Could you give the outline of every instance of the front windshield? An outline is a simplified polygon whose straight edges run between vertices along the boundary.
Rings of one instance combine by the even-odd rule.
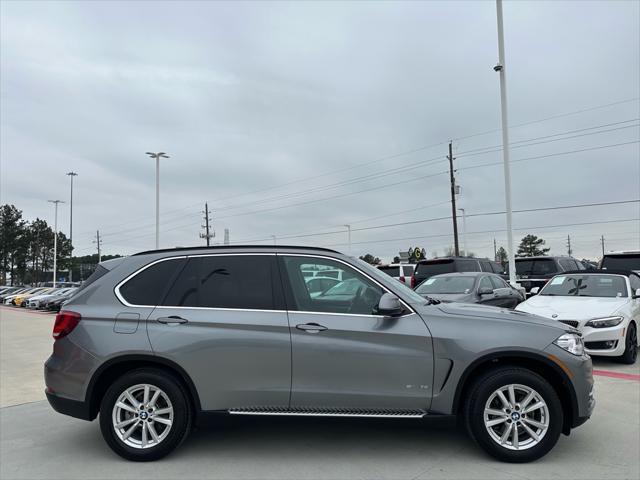
[[[425,304],[425,299],[403,283],[395,280],[364,261],[359,259],[354,259],[358,266],[369,275],[385,286],[390,280],[394,282],[394,288],[399,290],[403,299],[409,302]]]
[[[555,277],[549,281],[539,294],[545,296],[569,296],[592,297],[626,297],[627,293],[626,282],[624,276],[612,275],[587,274],[585,275],[560,275]]]
[[[420,284],[415,291],[420,294],[467,294],[472,291],[475,281],[475,277],[467,276],[448,276],[444,277],[431,277]]]

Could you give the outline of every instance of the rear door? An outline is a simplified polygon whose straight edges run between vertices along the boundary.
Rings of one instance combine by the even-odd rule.
[[[155,354],[170,359],[183,368],[193,381],[199,394],[203,410],[220,410],[257,406],[288,408],[291,382],[291,346],[288,322],[274,254],[213,254],[189,257],[159,306],[154,309],[147,323],[149,339]]]
[[[376,315],[375,309],[381,296],[386,290],[362,272],[343,262],[326,257],[292,254],[279,256],[291,327],[292,351],[292,381],[291,408],[353,409],[428,409],[430,405],[433,371],[432,341],[428,329],[420,317],[407,308],[406,315],[393,318]],[[340,269],[343,282],[317,298],[309,295],[301,271],[314,267]]]

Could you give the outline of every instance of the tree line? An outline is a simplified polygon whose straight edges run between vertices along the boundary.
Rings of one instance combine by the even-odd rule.
[[[12,285],[31,285],[52,280],[52,276],[54,249],[54,230],[45,220],[37,218],[31,222],[23,218],[23,213],[13,205],[5,204],[0,207],[0,285],[8,283]],[[91,274],[98,262],[98,254],[71,258],[72,248],[71,242],[63,232],[58,232],[57,257],[57,271],[62,272],[67,279],[70,267],[72,267],[74,280],[84,280]],[[121,256],[119,255],[103,256],[102,261]]]

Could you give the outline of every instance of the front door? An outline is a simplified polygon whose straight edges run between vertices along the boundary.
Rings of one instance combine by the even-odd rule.
[[[287,300],[292,346],[292,381],[291,408],[384,409],[406,410],[429,409],[432,392],[433,362],[432,340],[422,318],[408,309],[404,315],[397,317],[385,317],[374,313],[379,300],[386,289],[366,275],[347,264],[330,258],[301,255],[279,256]],[[316,271],[319,277],[323,270],[339,270],[342,281],[319,295],[312,295],[308,287],[308,271]]]

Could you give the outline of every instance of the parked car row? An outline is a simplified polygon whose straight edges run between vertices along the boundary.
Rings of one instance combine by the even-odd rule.
[[[415,292],[426,298],[441,302],[472,303],[513,309],[542,316],[574,327],[582,333],[587,353],[592,355],[614,357],[624,363],[635,364],[640,344],[637,332],[640,319],[640,251],[626,251],[605,253],[599,268],[587,267],[581,262],[569,256],[548,256],[516,258],[517,283],[523,288],[518,290],[505,281],[506,273],[489,273],[490,269],[496,268],[495,263],[487,260],[456,257],[421,261],[415,267],[415,277],[420,280],[415,287]],[[378,267],[387,273],[389,269]]]
[[[78,287],[65,287],[61,288],[45,287],[0,287],[0,301],[2,304],[33,309],[53,311],[59,311],[63,303],[67,300],[77,291]]]

